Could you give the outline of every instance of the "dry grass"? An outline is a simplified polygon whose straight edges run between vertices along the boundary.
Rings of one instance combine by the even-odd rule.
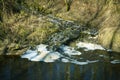
[[[16,14],[12,16],[8,19],[5,20],[7,21],[3,23],[3,26],[1,26],[2,30],[2,32],[0,33],[5,34],[0,36],[3,37],[3,43],[1,43],[2,47],[1,45],[1,52],[4,52],[2,53],[7,52],[5,53],[12,51],[18,50],[23,48],[32,46],[37,45],[43,42],[47,39],[47,37],[53,33],[58,30],[52,23],[48,22],[46,17],[42,16],[40,16],[42,17],[33,15],[21,14]],[[7,51],[3,51],[6,49],[7,49]],[[19,53],[14,53],[17,54]]]
[[[120,52],[120,28],[119,28],[116,33],[114,37],[112,48],[114,51]]]
[[[120,4],[116,4],[112,1],[114,0],[110,0],[109,4],[106,5],[101,12],[99,16],[100,17],[102,17],[99,19],[103,18],[102,21],[99,26],[100,30],[99,31],[99,38],[98,36],[99,40],[100,45],[101,44],[105,47],[113,50],[116,51],[120,52],[120,36],[119,38],[120,34],[120,30],[119,32],[120,28],[120,11],[119,13],[120,8],[119,6]]]
[[[112,27],[110,28],[104,28],[100,30],[99,34],[98,38],[99,36],[99,43],[103,44],[104,47],[110,48],[110,44],[112,40],[113,34],[117,28],[118,27]]]

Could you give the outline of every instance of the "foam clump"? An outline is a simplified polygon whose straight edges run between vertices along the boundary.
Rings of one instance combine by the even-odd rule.
[[[63,45],[59,48],[64,52],[64,54],[70,55],[68,56],[77,55],[81,55],[81,52],[77,51],[72,47],[67,46]]]
[[[73,63],[73,64],[77,64],[77,65],[86,65],[86,64],[93,63],[98,61],[88,61],[87,59],[86,61],[83,62],[77,60],[77,59],[73,59],[72,57],[73,57],[74,55],[81,55],[82,53],[80,51],[75,50],[75,48],[69,46],[64,45],[60,46],[60,48],[59,48],[61,51],[57,52],[57,51],[49,51],[47,48],[48,45],[45,45],[45,44],[40,44],[40,45],[36,46],[36,50],[27,50],[23,55],[21,55],[22,58],[28,58],[28,60],[32,61],[55,62],[57,60],[65,63]],[[86,44],[83,44],[83,43],[82,44],[79,43],[80,45],[84,45],[82,47],[84,46],[84,47],[86,47]],[[93,45],[92,44],[88,44],[90,47],[93,47]],[[89,48],[89,49],[93,49],[93,48]],[[92,46],[89,45],[92,45]],[[98,48],[98,47],[97,48]]]
[[[113,64],[119,64],[120,62],[120,60],[114,60],[110,62]]]
[[[49,45],[41,44],[37,46],[36,49],[37,50],[28,50],[24,53],[26,54],[21,55],[22,58],[27,58],[31,61],[40,61],[49,62],[53,62],[59,58],[60,58],[60,54],[57,52],[52,52],[48,51],[46,47]]]
[[[27,50],[22,56],[21,54],[21,58],[28,58],[29,60],[38,55],[36,49],[35,51],[29,50]]]
[[[80,42],[75,45],[79,48],[85,48],[86,52],[88,50],[97,50],[95,49],[101,50],[105,50],[101,45],[89,43],[84,42]]]

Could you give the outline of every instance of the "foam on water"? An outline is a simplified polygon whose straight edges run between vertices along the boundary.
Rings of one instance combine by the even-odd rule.
[[[49,55],[45,57],[44,62],[53,62],[61,57],[60,54],[61,53],[55,52],[51,52],[53,53],[49,53]]]
[[[85,65],[89,63],[86,61],[83,62],[71,59],[67,58],[63,58],[61,61],[65,63],[71,63],[79,65]]]
[[[40,61],[49,62],[53,62],[57,60],[59,60],[59,58],[63,58],[60,60],[63,62],[71,62],[68,60],[64,58],[66,57],[62,54],[58,52],[56,52],[48,51],[46,47],[49,45],[41,44],[37,46],[36,45],[36,50],[28,50],[24,53],[26,54],[21,55],[22,58],[27,58],[32,61]],[[70,56],[75,55],[79,55],[82,53],[78,51],[77,51],[72,47],[67,46],[63,45],[59,48],[63,51],[64,54]]]
[[[79,48],[85,48],[85,51],[92,50],[96,50],[97,49],[101,50],[105,50],[101,45],[89,43],[84,42],[80,42],[75,45]]]
[[[49,62],[53,62],[58,59],[60,58],[59,53],[58,55],[56,51],[55,53],[44,53],[43,55],[43,53],[31,59],[31,61],[40,61]]]
[[[88,63],[94,63],[100,61],[98,60],[92,60],[94,61],[87,60]]]
[[[43,53],[41,54],[40,54],[30,59],[32,61],[43,61],[43,60],[48,53]]]
[[[62,58],[61,61],[66,63],[70,61],[69,60],[65,58]]]
[[[75,50],[75,48],[68,46],[64,45],[60,46],[60,48],[62,52],[62,53],[55,51],[57,52],[47,50],[47,48],[45,48],[49,45],[41,44],[37,46],[36,45],[36,50],[28,50],[24,53],[26,54],[21,55],[22,58],[27,58],[32,61],[40,61],[49,62],[53,62],[57,60],[63,62],[67,63],[69,62],[75,64],[81,65],[85,65],[89,63],[93,63],[98,61],[96,60],[97,61],[92,61],[86,60],[85,62],[81,62],[76,59],[71,59],[73,58],[70,56],[79,55],[83,54],[79,51]],[[78,47],[79,48],[83,48],[83,47],[87,49],[88,50],[92,50],[99,49],[103,50],[105,49],[100,46],[100,45],[88,43],[78,42],[80,43],[76,44]],[[68,56],[65,56],[66,55]]]
[[[36,51],[28,50],[25,52],[26,53],[21,56],[23,58],[28,58],[29,60],[34,57],[38,55],[37,51],[35,50]]]
[[[60,58],[60,54],[57,52],[52,52],[48,51],[46,47],[49,45],[47,45],[41,44],[37,46],[36,49],[37,50],[28,50],[24,53],[26,54],[21,55],[22,58],[27,58],[32,61],[40,61],[49,62],[53,62],[58,59]]]
[[[98,60],[90,61],[88,60],[84,61],[80,62],[82,61],[72,60],[68,61],[70,60],[66,61],[68,60],[65,61],[70,62],[74,64],[82,65],[86,65],[90,63],[94,63],[100,61]]]
[[[88,64],[87,60],[86,62],[80,62],[76,60],[70,62],[78,65],[87,65]]]
[[[111,61],[112,64],[116,64],[120,63],[120,60],[115,60]]]
[[[46,47],[49,45],[41,44],[36,47],[38,52],[50,53],[49,52],[51,51],[48,51]]]
[[[81,52],[77,51],[72,47],[67,46],[63,45],[59,48],[64,52],[64,53],[70,56],[73,55],[81,55]]]

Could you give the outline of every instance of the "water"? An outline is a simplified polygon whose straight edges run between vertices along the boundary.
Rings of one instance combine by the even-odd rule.
[[[18,56],[0,56],[0,80],[120,80],[120,64],[113,64],[109,62],[97,62],[84,65],[79,65],[72,63],[67,62],[69,63],[58,62],[46,63],[41,61],[39,62],[30,61],[27,59],[23,59]]]
[[[120,54],[115,52],[105,50],[102,46],[96,44],[80,42],[76,45],[78,47],[76,48],[64,45],[60,46],[60,50],[62,51],[56,52],[52,51],[48,51],[46,47],[49,45],[42,44],[38,45],[35,50],[27,50],[22,56],[21,54],[21,58],[26,59],[26,61],[29,66],[27,66],[27,72],[24,74],[28,77],[25,78],[29,80],[28,78],[31,77],[30,80],[33,79],[34,80],[119,80],[120,78]],[[29,71],[28,69],[29,67]],[[22,80],[22,77],[21,78]]]
[[[28,49],[22,56],[21,54],[21,58],[26,58],[31,61],[37,61],[52,62],[58,61],[62,62],[66,62],[64,63],[68,62],[76,64],[81,65],[92,63],[100,61],[109,61],[114,64],[119,63],[120,63],[120,54],[118,53],[117,53],[110,51],[105,50],[102,46],[96,44],[81,42],[77,43],[76,46],[78,48],[68,46],[66,45],[61,45],[57,51],[53,51],[53,50],[51,51],[47,49],[47,45],[48,46],[50,45],[41,44],[36,47],[36,49],[32,50]]]

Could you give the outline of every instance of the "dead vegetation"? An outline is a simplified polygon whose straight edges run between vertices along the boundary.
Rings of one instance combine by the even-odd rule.
[[[55,25],[47,21],[46,17],[44,17],[40,16],[40,14],[44,15],[51,14],[58,17],[62,18],[66,20],[71,20],[78,23],[79,24],[89,27],[95,27],[99,29],[99,37],[98,39],[100,44],[102,44],[105,48],[109,48],[114,50],[120,52],[120,5],[120,1],[118,0],[72,0],[72,4],[71,2],[66,12],[67,3],[63,2],[67,0],[20,0],[22,1],[16,0],[11,0],[13,1],[5,0],[1,0],[0,3],[0,54],[17,54],[21,54],[21,52],[16,53],[17,51],[15,50],[22,50],[29,47],[29,46],[33,46],[37,44],[43,43],[48,37],[50,35],[58,30],[59,29],[55,27]],[[12,52],[12,51],[16,51],[13,53]]]

